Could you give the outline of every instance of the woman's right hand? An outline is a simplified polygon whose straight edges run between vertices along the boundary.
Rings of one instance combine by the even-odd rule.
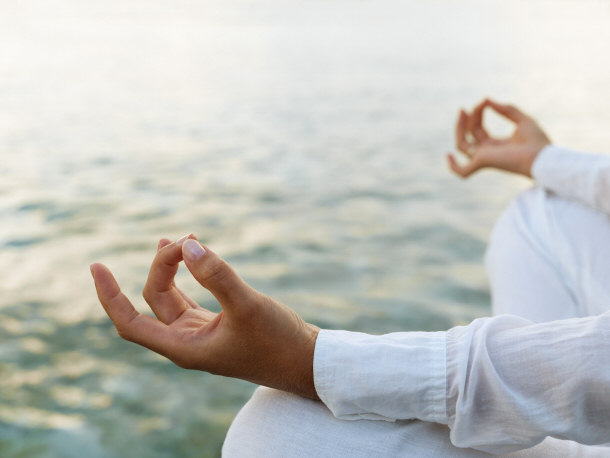
[[[160,242],[142,295],[158,318],[139,313],[123,293],[109,269],[100,263],[92,264],[91,269],[100,302],[115,325],[121,337],[150,349],[166,357],[181,367],[201,370],[220,375],[239,378],[314,399],[318,399],[313,379],[313,361],[315,344],[319,330],[316,326],[306,323],[290,308],[254,289],[244,282],[228,264],[208,248],[200,244],[192,234],[172,243],[164,238]],[[174,279],[180,262],[184,262],[196,280],[214,295],[222,307],[222,311],[215,313],[198,305],[176,286]]]
[[[456,148],[468,158],[465,164],[459,164],[452,153],[447,155],[449,166],[454,173],[465,178],[483,168],[489,167],[531,177],[531,169],[534,161],[541,150],[551,143],[547,135],[539,126],[536,121],[512,105],[502,105],[487,98],[475,107],[470,115],[461,109],[456,126]],[[515,130],[509,138],[495,138],[489,135],[483,126],[483,112],[487,106],[515,124]]]

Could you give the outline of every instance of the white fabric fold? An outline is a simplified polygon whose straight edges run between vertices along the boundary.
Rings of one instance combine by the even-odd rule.
[[[532,166],[532,175],[538,185],[564,198],[574,200],[606,214],[610,214],[610,155],[604,154],[576,152],[569,149],[552,145],[548,145],[538,155]]]
[[[394,333],[378,336],[355,332],[322,330],[318,336],[314,359],[314,377],[317,393],[337,418],[346,419],[367,419],[392,421],[398,419],[411,419],[415,418],[438,423],[447,423],[446,409],[445,332],[428,333],[424,332]]]

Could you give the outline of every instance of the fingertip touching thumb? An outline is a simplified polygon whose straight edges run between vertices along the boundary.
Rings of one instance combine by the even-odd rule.
[[[197,241],[192,239],[188,239],[184,241],[182,247],[183,257],[187,262],[192,263],[196,263],[206,252],[205,248]]]
[[[188,268],[197,281],[204,287],[210,291],[221,303],[224,307],[226,301],[230,301],[237,294],[241,294],[247,286],[230,266],[230,265],[210,250],[203,247],[198,241],[192,239],[188,239],[183,242],[182,249],[183,257]]]

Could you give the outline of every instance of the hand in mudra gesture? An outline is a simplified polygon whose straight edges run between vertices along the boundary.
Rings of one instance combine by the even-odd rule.
[[[483,168],[490,167],[530,177],[532,165],[538,154],[546,145],[550,144],[550,140],[534,119],[530,117],[512,105],[502,105],[487,98],[475,107],[470,115],[461,109],[456,126],[456,148],[467,157],[467,162],[463,165],[459,164],[451,153],[447,155],[449,167],[457,174],[465,178]],[[487,106],[515,124],[515,130],[509,138],[498,138],[490,136],[483,126],[483,113]]]
[[[92,264],[91,269],[99,300],[122,338],[137,343],[166,357],[181,367],[206,371],[215,374],[238,378],[317,399],[313,381],[313,353],[319,328],[305,322],[291,309],[248,286],[224,260],[198,242],[192,235],[173,243],[166,239],[161,240],[142,294],[157,318],[140,314],[121,291],[110,270],[101,264]],[[222,312],[215,313],[199,306],[175,285],[174,278],[182,260],[201,285],[212,293],[222,306]]]

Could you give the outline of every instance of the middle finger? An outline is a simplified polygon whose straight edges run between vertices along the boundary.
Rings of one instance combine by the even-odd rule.
[[[468,124],[467,129],[472,135],[475,139],[477,143],[481,143],[488,139],[489,136],[483,126],[483,112],[485,108],[488,104],[487,100],[485,100],[478,104],[474,109],[471,116],[468,119]]]

